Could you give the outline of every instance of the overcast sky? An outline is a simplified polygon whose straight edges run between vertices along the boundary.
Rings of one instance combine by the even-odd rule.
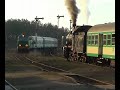
[[[70,23],[69,25],[70,16],[65,5],[65,4],[64,0],[5,0],[5,20],[12,19],[10,18],[17,19],[28,19],[29,21],[34,20],[35,17],[37,16],[41,18],[42,17],[44,17],[44,20],[41,20],[42,23],[47,23],[49,22],[55,25],[57,25],[57,21],[58,21],[57,17],[58,13],[60,15],[64,15],[64,18],[60,18],[59,20],[60,27],[65,27],[69,28]],[[83,3],[82,5],[83,0],[76,0],[77,6],[80,10],[80,14],[79,12],[77,20],[77,25],[88,24],[92,25],[104,23],[111,22],[115,22],[115,0],[89,0],[89,3],[87,4],[90,14],[88,21],[88,23],[87,24],[85,20],[86,16],[82,13],[84,13],[84,11],[82,7],[84,7]]]

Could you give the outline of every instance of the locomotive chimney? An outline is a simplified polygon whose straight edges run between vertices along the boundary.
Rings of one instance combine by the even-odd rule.
[[[73,28],[77,27],[76,26],[75,22],[73,25]]]

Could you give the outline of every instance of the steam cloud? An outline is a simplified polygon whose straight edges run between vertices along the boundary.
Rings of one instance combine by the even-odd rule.
[[[81,8],[83,12],[83,16],[85,19],[85,23],[88,24],[89,16],[90,16],[90,12],[88,8],[89,0],[79,0],[81,1],[81,5],[82,7]]]
[[[67,7],[68,11],[70,14],[70,16],[72,20],[73,24],[76,24],[76,22],[78,14],[80,11],[77,7],[76,5],[76,1],[74,0],[65,0],[65,4]]]
[[[67,7],[69,13],[72,20],[73,24],[76,24],[78,13],[81,11],[77,8],[76,4],[76,0],[65,0],[65,4]],[[89,0],[77,0],[81,3],[80,7],[81,6],[82,13],[81,13],[85,21],[83,22],[87,24],[88,24],[89,16],[90,16],[90,12],[88,8]]]

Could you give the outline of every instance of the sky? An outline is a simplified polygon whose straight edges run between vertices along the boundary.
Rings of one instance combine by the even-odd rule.
[[[35,20],[36,15],[39,18],[44,17],[44,19],[39,21],[44,24],[47,23],[52,23],[54,25],[58,25],[58,22],[57,15],[63,16],[64,14],[64,17],[61,17],[59,20],[59,27],[65,27],[69,28],[70,26],[70,19],[71,19],[66,6],[64,0],[5,0],[5,20],[11,19],[26,19],[30,21]],[[86,10],[82,7],[86,6],[83,3],[84,0],[76,0],[77,7],[81,10],[80,11],[78,15],[77,22],[76,24],[79,25],[87,24],[91,25],[100,24],[111,22],[115,22],[115,0],[88,0],[86,4],[87,5],[87,9],[89,12],[87,16],[84,12]],[[88,21],[86,21],[86,17],[89,16]]]

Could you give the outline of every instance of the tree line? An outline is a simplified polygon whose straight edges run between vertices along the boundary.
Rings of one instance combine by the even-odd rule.
[[[17,38],[19,35],[23,33],[28,36],[34,36],[37,31],[37,34],[38,36],[49,37],[57,38],[58,40],[58,44],[60,48],[62,41],[62,36],[64,36],[63,43],[65,43],[65,38],[68,33],[68,28],[63,28],[65,27],[60,28],[59,29],[57,25],[53,25],[50,23],[43,24],[39,21],[37,24],[35,21],[29,21],[26,19],[8,19],[10,20],[6,20],[5,23],[5,43],[6,47],[11,48],[16,48]]]

